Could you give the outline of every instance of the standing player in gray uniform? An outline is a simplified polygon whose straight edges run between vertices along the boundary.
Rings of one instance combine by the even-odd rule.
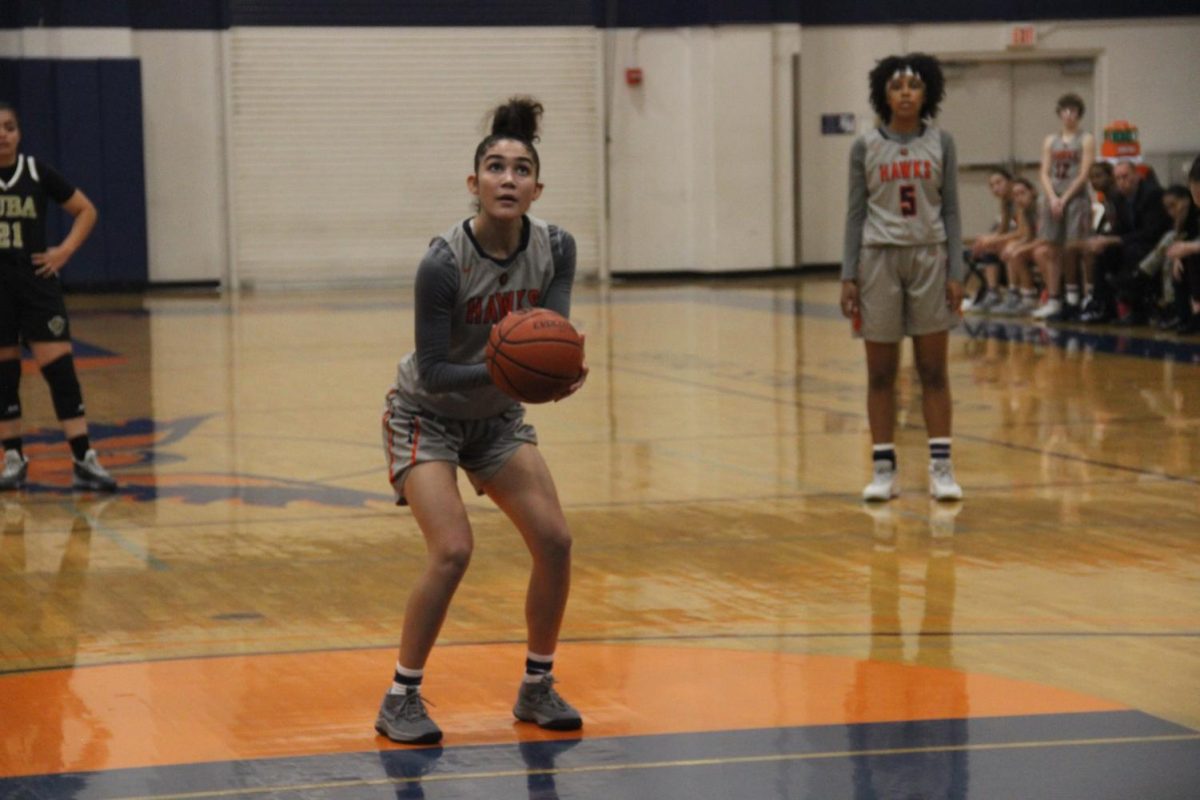
[[[1040,179],[1045,195],[1038,237],[1044,241],[1033,253],[1047,288],[1048,300],[1033,312],[1034,318],[1052,320],[1072,319],[1078,312],[1080,299],[1080,262],[1083,245],[1091,230],[1091,199],[1087,178],[1096,153],[1092,134],[1078,130],[1085,108],[1079,95],[1068,93],[1059,99],[1055,108],[1063,126],[1061,132],[1046,137],[1042,153]]]
[[[568,317],[575,266],[575,242],[568,232],[526,214],[542,190],[535,144],[542,105],[529,98],[515,98],[494,110],[491,134],[478,145],[467,189],[478,198],[478,212],[434,239],[419,267],[415,284],[416,350],[402,359],[383,414],[383,436],[390,478],[398,505],[409,505],[426,541],[429,562],[408,599],[395,674],[377,717],[376,730],[396,742],[434,743],[443,733],[429,717],[420,693],[423,670],[474,548],[472,532],[457,484],[457,467],[461,465],[479,494],[486,493],[515,524],[531,553],[533,564],[525,605],[528,634],[526,669],[513,712],[518,719],[556,730],[579,729],[582,717],[555,690],[551,669],[569,589],[571,538],[551,475],[536,445],[536,432],[524,419],[524,407],[493,385],[483,359],[490,328],[509,311],[543,306]],[[563,396],[576,392],[586,377],[585,373]]]
[[[80,490],[116,491],[117,483],[101,465],[90,442],[82,394],[73,359],[70,326],[58,274],[90,234],[98,215],[90,199],[51,167],[19,151],[21,136],[17,112],[7,103],[0,103],[0,447],[4,454],[0,466],[0,490],[20,489],[28,474],[28,460],[23,453],[19,388],[21,373],[21,342],[28,346],[50,390],[51,400],[73,456],[73,486]],[[47,241],[46,218],[50,200],[61,205],[73,219],[69,233],[60,244],[53,246]]]
[[[865,342],[868,372],[868,414],[873,444],[873,480],[862,492],[867,501],[885,501],[898,494],[894,437],[896,399],[895,384],[903,338],[912,336],[915,361],[923,389],[922,403],[930,446],[930,495],[940,500],[961,500],[962,490],[955,479],[950,458],[952,405],[947,373],[948,330],[957,324],[965,275],[957,194],[957,168],[953,138],[925,121],[935,117],[945,90],[940,63],[932,56],[916,53],[879,60],[869,77],[871,102],[883,124],[858,138],[851,149],[849,194],[842,273],[841,309],[844,315],[854,320]]]

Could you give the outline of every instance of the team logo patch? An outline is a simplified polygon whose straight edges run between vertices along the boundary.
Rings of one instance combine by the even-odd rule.
[[[66,328],[66,319],[58,314],[50,319],[47,323],[48,328],[54,336],[61,336]]]

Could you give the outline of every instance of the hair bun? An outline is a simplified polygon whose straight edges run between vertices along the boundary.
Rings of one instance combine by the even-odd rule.
[[[538,131],[540,118],[544,110],[543,105],[532,97],[519,96],[510,98],[508,102],[494,109],[491,132],[493,136],[509,137],[531,143],[538,141]]]

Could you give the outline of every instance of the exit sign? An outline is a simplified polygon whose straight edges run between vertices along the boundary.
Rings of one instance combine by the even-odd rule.
[[[1008,46],[1011,48],[1031,48],[1036,46],[1037,35],[1036,28],[1033,24],[1020,24],[1011,26]]]

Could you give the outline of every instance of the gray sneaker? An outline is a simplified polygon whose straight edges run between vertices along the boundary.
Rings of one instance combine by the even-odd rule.
[[[24,485],[28,470],[28,460],[22,454],[15,450],[8,450],[4,452],[4,457],[0,474],[0,490],[15,490]]]
[[[976,310],[981,313],[988,314],[993,313],[1004,303],[1004,298],[998,291],[990,291],[978,305]]]
[[[97,454],[94,449],[88,449],[82,461],[73,461],[73,485],[75,489],[112,492],[117,490],[117,482],[112,477],[99,463]]]
[[[411,744],[432,744],[440,741],[443,735],[441,730],[429,716],[420,693],[416,691],[411,691],[404,694],[395,694],[389,693],[384,696],[375,725],[377,732],[396,742]]]
[[[993,313],[1005,316],[1016,316],[1025,313],[1022,298],[1014,292],[1009,294],[1002,303],[995,308]]]
[[[540,681],[532,683],[523,682],[519,691],[517,701],[513,709],[514,716],[519,720],[526,722],[534,722],[541,728],[552,730],[575,730],[581,728],[582,720],[579,712],[563,699],[553,687],[555,679],[551,674],[546,674]]]

